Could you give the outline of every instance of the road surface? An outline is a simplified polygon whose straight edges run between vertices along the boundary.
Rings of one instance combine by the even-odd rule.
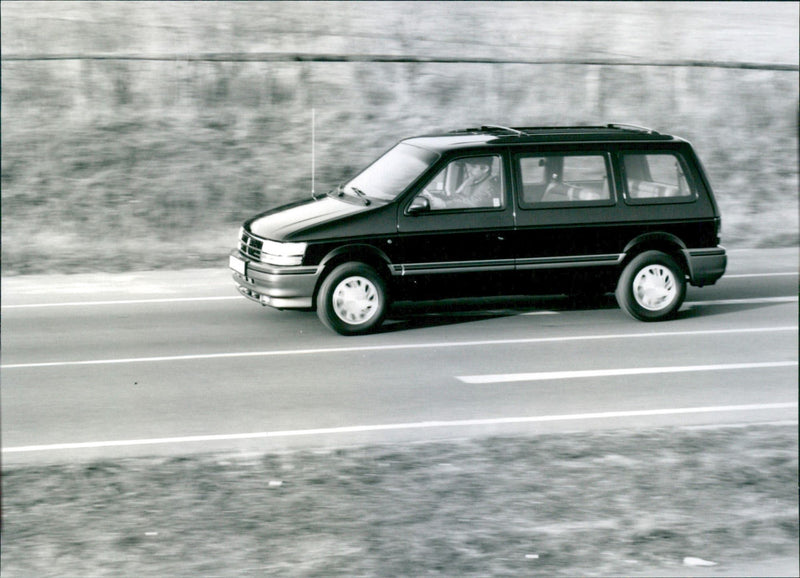
[[[704,427],[718,424],[797,421],[798,388],[798,249],[730,251],[728,274],[714,287],[690,288],[678,320],[647,324],[627,318],[610,298],[591,308],[563,297],[500,299],[397,307],[381,334],[351,338],[341,337],[324,328],[313,313],[281,312],[261,307],[238,296],[225,269],[100,275],[43,276],[2,279],[2,457],[6,464],[223,450],[250,451],[508,434],[677,425]]]

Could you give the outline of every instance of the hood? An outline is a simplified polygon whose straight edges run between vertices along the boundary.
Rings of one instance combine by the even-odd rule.
[[[246,225],[252,233],[259,237],[279,241],[289,241],[297,233],[311,229],[349,216],[368,211],[375,206],[366,206],[360,203],[353,203],[328,197],[316,199],[310,199],[287,205],[263,213],[248,221]]]

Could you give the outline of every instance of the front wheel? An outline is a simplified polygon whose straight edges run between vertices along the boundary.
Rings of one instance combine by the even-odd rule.
[[[324,279],[317,296],[317,315],[324,324],[341,335],[355,335],[364,334],[378,327],[384,319],[387,309],[387,293],[385,281],[372,267],[362,263],[349,262],[338,266]]]
[[[616,298],[621,308],[633,318],[643,321],[656,321],[670,318],[677,312],[685,297],[686,283],[683,271],[672,257],[660,251],[646,251],[633,259],[624,269],[619,279],[616,291]]]

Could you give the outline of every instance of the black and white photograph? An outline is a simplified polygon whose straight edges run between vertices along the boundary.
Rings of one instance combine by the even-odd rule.
[[[616,577],[800,576],[798,472],[798,274],[800,267],[800,2],[543,1],[1,0],[0,5],[1,186],[0,441],[2,446],[0,571],[4,577]]]

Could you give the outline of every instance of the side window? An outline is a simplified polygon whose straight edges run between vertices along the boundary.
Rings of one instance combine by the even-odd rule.
[[[522,185],[521,198],[521,206],[530,208],[557,203],[577,204],[592,203],[608,204],[612,199],[608,175],[608,165],[605,155],[599,154],[589,155],[555,155],[518,157],[519,171]]]
[[[427,184],[422,192],[412,201],[412,206],[425,202],[431,211],[479,208],[477,209],[502,208],[505,204],[505,192],[501,155],[489,155],[463,158],[452,161],[446,166]]]
[[[520,157],[519,163],[522,186],[522,200],[523,204],[530,204],[541,201],[543,195],[547,186],[547,159],[544,157]]]
[[[653,202],[684,202],[692,200],[697,196],[687,177],[685,165],[679,157],[670,153],[660,153],[658,154],[623,154],[622,158],[629,201],[646,203]]]

